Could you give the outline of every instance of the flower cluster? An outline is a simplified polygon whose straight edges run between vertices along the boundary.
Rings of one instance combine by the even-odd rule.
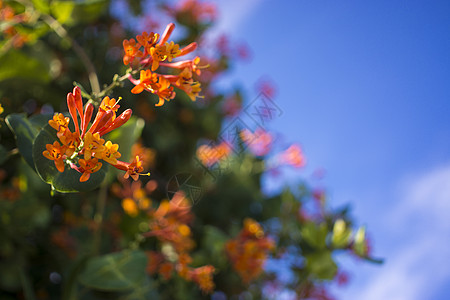
[[[266,131],[262,129],[257,129],[253,134],[249,129],[245,129],[240,132],[240,137],[249,148],[255,155],[261,156],[265,155],[270,151],[273,140],[272,135]]]
[[[230,147],[226,142],[223,142],[219,144],[214,146],[204,145],[202,145],[198,148],[196,152],[197,156],[201,162],[205,165],[209,167],[221,160],[224,159],[230,155],[232,149]]]
[[[205,23],[210,22],[215,20],[217,16],[217,11],[216,7],[213,3],[205,2],[201,2],[197,0],[182,0],[172,7],[169,6],[165,7],[169,14],[177,19],[187,22],[196,24],[201,23]]]
[[[80,182],[87,181],[92,173],[99,171],[102,166],[102,160],[121,170],[125,171],[125,178],[131,177],[136,181],[143,170],[142,163],[137,155],[131,163],[128,163],[117,160],[122,156],[118,151],[119,145],[103,139],[101,137],[113,130],[118,128],[127,122],[130,118],[132,113],[131,109],[127,109],[123,113],[116,117],[119,106],[117,101],[113,98],[105,97],[100,106],[92,124],[89,126],[94,110],[94,105],[89,102],[83,107],[81,92],[80,87],[75,87],[72,93],[68,93],[67,98],[67,103],[70,115],[74,124],[75,132],[72,132],[69,128],[70,118],[60,113],[56,113],[53,118],[48,122],[50,126],[56,130],[59,141],[46,145],[46,150],[42,153],[46,158],[54,161],[56,167],[59,172],[64,172],[66,165],[82,174],[80,178]]]
[[[192,101],[195,101],[201,91],[200,83],[193,80],[193,74],[201,75],[200,57],[195,57],[194,59],[175,62],[171,62],[174,58],[183,56],[192,52],[197,48],[197,43],[194,42],[180,49],[180,46],[172,41],[168,43],[168,39],[176,26],[171,22],[160,37],[158,33],[149,32],[151,33],[144,32],[135,39],[123,40],[123,46],[125,53],[123,59],[125,65],[137,66],[140,70],[140,79],[135,79],[130,73],[128,79],[136,86],[130,91],[135,94],[138,94],[145,90],[159,96],[159,102],[154,106],[162,106],[165,101],[169,101],[175,97],[174,87],[183,91],[189,96]],[[168,68],[179,71],[178,75],[156,73],[160,67]]]
[[[264,264],[268,256],[268,252],[275,247],[273,240],[265,236],[264,232],[260,224],[250,218],[244,219],[244,226],[240,233],[236,238],[231,240],[226,243],[226,251],[232,263],[234,268],[244,282],[248,283],[257,277],[263,270]]]
[[[195,268],[188,266],[193,261],[188,252],[194,247],[191,230],[188,225],[193,218],[188,201],[182,193],[176,193],[172,200],[161,202],[157,210],[152,209],[147,212],[151,218],[149,225],[150,231],[143,235],[147,237],[156,237],[161,244],[161,252],[149,252],[150,259],[146,270],[151,274],[159,273],[166,280],[171,279],[173,271],[177,271],[178,275],[186,280],[195,282],[203,292],[208,293],[212,292],[214,288],[214,283],[212,278],[215,268],[209,265]]]
[[[287,149],[279,155],[280,163],[290,165],[297,168],[303,167],[305,164],[305,157],[299,145],[294,144]]]
[[[5,4],[0,0],[0,23],[4,22],[4,26],[2,23],[1,31],[5,36],[7,40],[9,40],[14,47],[18,48],[22,47],[24,43],[28,40],[28,36],[22,32],[19,32],[15,27],[15,25],[25,22],[30,17],[25,13],[17,14],[12,7]]]

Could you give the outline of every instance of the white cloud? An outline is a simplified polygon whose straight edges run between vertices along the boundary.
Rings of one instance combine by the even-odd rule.
[[[381,252],[386,251],[386,263],[370,277],[366,284],[358,287],[352,294],[357,295],[353,299],[380,300],[378,299],[414,300],[431,299],[436,291],[444,285],[450,283],[450,266],[448,262],[450,258],[450,216],[450,165],[407,180],[400,184],[400,196],[398,204],[394,205],[390,212],[385,215],[380,215],[380,219],[390,230],[390,236],[385,237],[389,242],[383,245]]]

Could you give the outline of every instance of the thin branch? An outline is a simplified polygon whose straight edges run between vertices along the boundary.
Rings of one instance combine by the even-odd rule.
[[[46,14],[42,14],[41,17],[60,37],[69,41],[74,50],[80,58],[88,73],[90,83],[93,94],[96,95],[100,93],[100,86],[98,77],[94,66],[92,62],[89,57],[84,50],[74,39],[70,37],[66,29],[55,19],[51,16]]]

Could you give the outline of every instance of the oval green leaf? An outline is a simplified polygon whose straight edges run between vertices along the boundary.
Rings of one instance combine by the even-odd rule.
[[[34,164],[32,154],[32,150],[33,142],[37,135],[38,131],[27,118],[25,114],[11,114],[6,117],[6,122],[8,126],[14,134],[16,139],[16,143],[20,153],[24,158],[27,163],[34,169]]]
[[[64,193],[87,191],[97,188],[104,180],[107,169],[107,164],[104,163],[100,170],[92,174],[87,182],[80,182],[79,180],[82,174],[74,170],[67,165],[62,173],[57,170],[54,161],[48,159],[43,156],[43,153],[46,149],[46,144],[53,144],[54,141],[59,141],[56,135],[56,130],[47,124],[38,134],[34,142],[32,149],[32,154],[35,168],[42,180],[51,185],[54,190]]]
[[[142,251],[134,251],[126,250],[121,252],[96,257],[89,260],[79,277],[79,281],[84,285],[90,288],[108,291],[120,291],[132,289],[136,289],[137,285],[145,280],[146,275],[147,255]]]

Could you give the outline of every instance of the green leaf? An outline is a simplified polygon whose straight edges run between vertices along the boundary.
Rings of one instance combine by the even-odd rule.
[[[82,284],[90,288],[108,291],[120,291],[134,289],[138,288],[138,283],[145,281],[146,274],[147,256],[143,251],[131,251],[127,250],[120,252],[106,255],[94,258],[88,261],[84,270],[80,275],[79,280]]]
[[[45,14],[49,13],[49,5],[47,0],[32,0],[34,7],[35,8],[39,11]]]
[[[103,0],[87,0],[78,2],[75,8],[72,15],[73,19],[79,22],[91,22],[99,18],[102,13],[104,13],[107,8],[109,1]]]
[[[321,251],[323,252],[313,253],[305,256],[306,260],[306,269],[318,279],[329,280],[333,279],[337,272],[337,266],[333,260],[331,256],[331,252],[327,251]]]
[[[0,165],[4,163],[9,157],[9,154],[5,147],[2,145],[0,145]]]
[[[145,276],[144,280],[141,282],[136,283],[136,288],[133,289],[128,295],[123,298],[123,300],[155,300],[159,299],[159,296],[155,287],[155,285],[148,276]]]
[[[325,223],[317,224],[313,222],[307,222],[301,229],[301,233],[302,237],[307,243],[313,247],[320,249],[324,249],[326,245],[327,227]]]
[[[52,1],[51,6],[51,11],[58,21],[59,22],[63,24],[68,23],[70,23],[72,20],[71,16],[73,11],[75,7],[75,3],[71,1]]]
[[[34,169],[34,163],[32,155],[32,149],[33,143],[38,133],[38,131],[26,117],[26,114],[11,114],[6,117],[6,122],[8,126],[13,132],[15,136],[17,145],[19,151],[22,155],[27,163]]]
[[[107,169],[107,165],[105,162],[101,169],[90,176],[89,180],[81,183],[79,180],[82,174],[78,172],[66,165],[63,173],[59,172],[56,168],[54,161],[48,159],[43,156],[43,153],[46,149],[46,144],[53,144],[54,141],[58,141],[56,134],[56,130],[47,124],[38,134],[34,142],[32,150],[34,165],[41,179],[51,185],[54,190],[65,193],[84,191],[89,191],[98,187],[104,180]]]
[[[0,81],[12,78],[28,79],[43,82],[48,82],[50,78],[48,70],[48,66],[44,65],[40,60],[31,56],[26,55],[23,53],[16,50],[10,50],[0,57]]]

